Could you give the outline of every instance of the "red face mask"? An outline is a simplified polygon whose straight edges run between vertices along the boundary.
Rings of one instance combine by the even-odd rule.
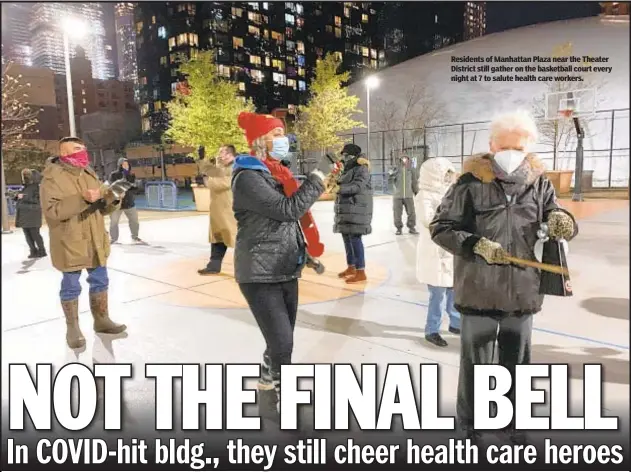
[[[89,164],[89,156],[87,150],[84,149],[75,153],[65,156],[60,157],[61,161],[70,165],[81,168],[86,168]]]

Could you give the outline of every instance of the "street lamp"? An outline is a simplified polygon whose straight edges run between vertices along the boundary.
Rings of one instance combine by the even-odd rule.
[[[377,88],[379,84],[379,79],[375,76],[368,76],[365,81],[367,97],[367,138],[366,155],[370,160],[370,99],[370,93],[371,89]]]
[[[77,19],[67,18],[62,25],[64,48],[64,54],[66,78],[67,97],[69,118],[69,122],[70,136],[76,136],[76,129],[74,107],[73,93],[71,72],[70,59],[70,51],[69,40],[71,35],[74,38],[81,38],[86,32],[85,24]]]

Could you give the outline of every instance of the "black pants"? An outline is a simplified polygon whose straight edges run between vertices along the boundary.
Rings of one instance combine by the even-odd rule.
[[[246,300],[254,316],[266,343],[266,349],[263,356],[263,366],[261,378],[262,383],[273,383],[277,389],[280,383],[280,366],[286,364],[290,364],[293,350],[293,335],[298,306],[298,279],[289,282],[279,283],[247,283],[239,284],[240,289]]]
[[[40,227],[34,228],[22,228],[25,238],[30,250],[31,254],[45,253],[45,248],[43,240],[40,234]]]
[[[413,198],[401,198],[393,197],[393,203],[394,223],[397,230],[401,230],[403,227],[403,209],[404,207],[407,214],[407,227],[411,230],[415,229],[416,225],[416,218],[415,207]]]
[[[532,315],[514,316],[508,316],[500,319],[492,317],[464,315],[461,319],[461,341],[460,364],[457,397],[457,414],[458,422],[462,428],[472,429],[474,416],[474,364],[492,364],[496,341],[499,360],[499,365],[506,367],[514,378],[515,366],[522,364],[529,364],[531,359]],[[509,396],[514,405],[514,393],[511,389]]]
[[[214,270],[221,271],[222,262],[224,258],[227,251],[227,246],[223,243],[211,243],[211,254],[210,259],[207,265],[207,270]]]

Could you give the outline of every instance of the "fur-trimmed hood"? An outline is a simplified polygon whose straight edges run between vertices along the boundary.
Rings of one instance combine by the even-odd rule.
[[[370,163],[369,159],[362,155],[359,155],[361,156],[352,159],[344,163],[344,172],[346,172],[357,166],[364,166],[368,168],[370,171]]]
[[[493,164],[493,159],[494,155],[491,153],[480,153],[469,157],[464,161],[463,168],[463,175],[470,174],[479,180],[484,183],[489,183],[495,180],[498,176],[495,171]],[[524,163],[527,171],[526,184],[532,184],[546,171],[545,166],[539,157],[533,153],[528,153],[524,159]]]

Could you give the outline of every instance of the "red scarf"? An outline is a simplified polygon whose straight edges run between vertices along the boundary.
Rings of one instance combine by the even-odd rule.
[[[263,162],[270,171],[271,175],[282,185],[285,195],[289,197],[295,193],[298,189],[298,183],[294,177],[290,169],[286,167],[279,161],[268,157]]]
[[[60,159],[61,161],[74,167],[82,168],[86,168],[89,164],[89,156],[87,150],[83,150],[66,156],[61,156]]]

